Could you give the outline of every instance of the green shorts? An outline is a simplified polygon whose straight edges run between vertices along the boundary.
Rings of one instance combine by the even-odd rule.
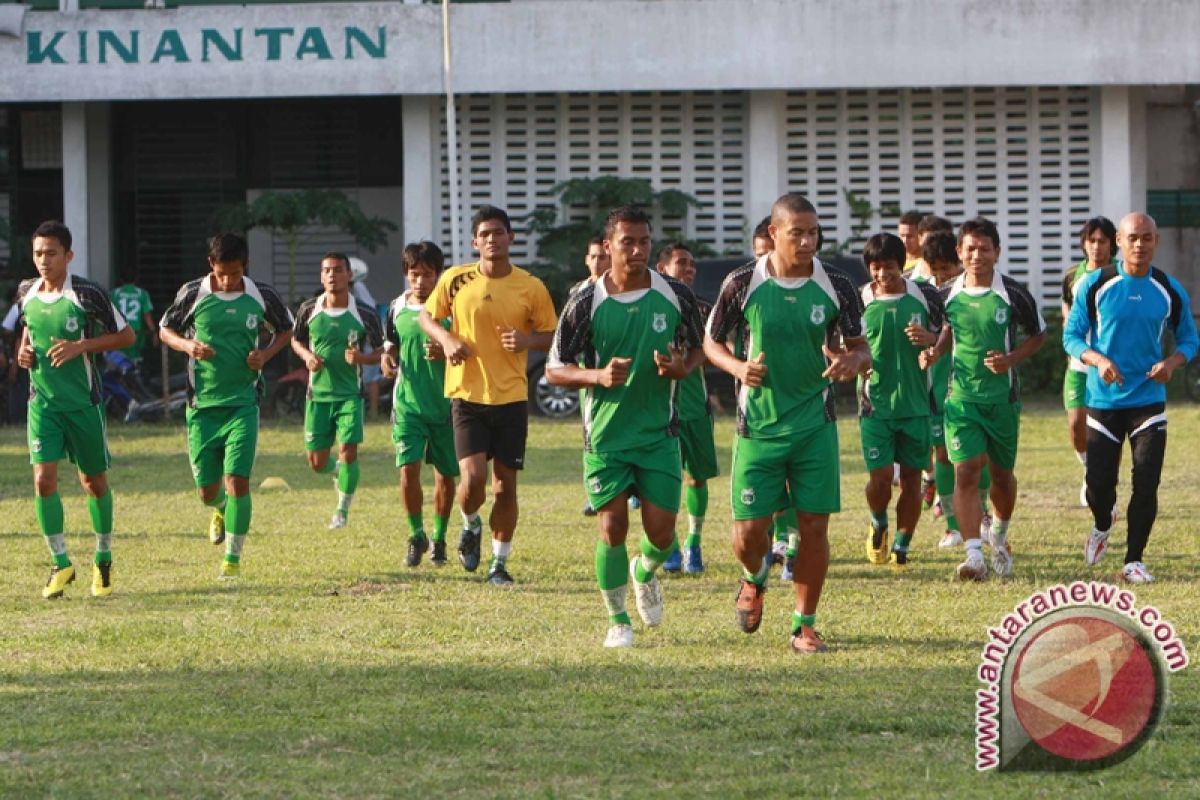
[[[871,471],[897,463],[904,466],[922,469],[928,465],[931,435],[931,426],[927,417],[913,417],[894,419],[882,419],[875,417],[860,417],[859,422],[862,450],[867,469]]]
[[[942,413],[939,413],[930,415],[929,422],[930,447],[944,446],[945,442],[944,429],[944,417]]]
[[[431,423],[416,416],[400,415],[392,423],[392,440],[395,450],[397,467],[423,460],[432,465],[442,476],[456,478],[461,474],[455,452],[453,428],[448,418],[444,423]]]
[[[259,410],[257,405],[234,407],[188,408],[186,416],[189,452],[194,479],[198,487],[209,486],[218,482],[225,475],[249,478],[255,461],[259,421]]]
[[[750,439],[739,436],[735,439],[731,486],[733,516],[735,520],[758,519],[771,516],[774,512],[791,507],[801,512],[820,514],[840,511],[840,465],[836,423],[828,422],[804,435],[762,439]]]
[[[679,422],[679,438],[683,470],[695,481],[704,481],[716,477],[719,473],[714,435],[714,421],[708,415],[691,420]]]
[[[333,401],[321,401],[307,400],[305,406],[305,449],[310,452],[328,450],[336,440],[339,444],[360,444],[364,437],[364,402],[362,396],[348,399]]]
[[[1086,407],[1086,389],[1088,373],[1075,371],[1069,367],[1065,371],[1063,385],[1063,397],[1064,409],[1068,410]]]
[[[60,411],[48,408],[36,401],[29,404],[27,415],[27,438],[31,464],[52,463],[67,457],[82,474],[90,476],[104,473],[110,467],[110,456],[107,445],[106,423],[103,407],[96,405],[70,411]]]
[[[1017,456],[1020,422],[1020,403],[977,403],[948,399],[945,408],[945,434],[950,462],[955,463],[966,461],[985,453],[996,467],[1010,471],[1014,468]]]
[[[585,451],[583,455],[584,484],[591,507],[599,509],[631,487],[636,487],[641,499],[672,513],[678,513],[682,484],[680,447],[678,438],[664,438],[661,442],[641,448],[616,452],[591,453]]]

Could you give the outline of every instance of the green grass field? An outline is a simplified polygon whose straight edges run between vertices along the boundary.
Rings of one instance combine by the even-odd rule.
[[[1070,451],[1060,410],[1027,408],[1019,466],[1020,497],[1011,535],[1017,568],[1011,581],[966,586],[950,580],[962,552],[938,552],[934,524],[922,524],[914,544],[915,569],[902,577],[864,562],[861,539],[866,520],[856,424],[845,411],[841,425],[843,513],[832,522],[833,562],[817,625],[833,649],[824,657],[798,658],[786,648],[792,592],[773,577],[762,630],[750,637],[735,629],[732,609],[738,570],[728,546],[728,478],[715,480],[706,539],[707,575],[664,578],[667,605],[663,627],[638,631],[634,650],[615,652],[600,648],[607,622],[592,570],[595,522],[581,516],[579,423],[534,422],[522,488],[522,519],[510,565],[518,584],[510,590],[489,587],[457,566],[404,568],[406,530],[384,424],[368,428],[363,484],[346,530],[325,530],[334,499],[330,481],[306,471],[298,423],[266,428],[253,483],[280,475],[291,489],[256,492],[254,522],[236,586],[214,581],[221,553],[204,536],[208,515],[193,495],[182,427],[113,427],[111,482],[116,493],[115,596],[99,602],[87,592],[92,543],[82,491],[74,482],[64,487],[71,554],[86,569],[60,602],[40,599],[50,560],[35,524],[23,430],[0,430],[0,531],[8,574],[0,593],[0,797],[693,797],[927,797],[1200,797],[1200,686],[1193,668],[1173,676],[1165,722],[1142,752],[1109,771],[1080,774],[978,774],[973,769],[975,674],[986,629],[1037,589],[1072,579],[1116,576],[1121,547],[1096,571],[1082,564],[1081,547],[1091,517],[1076,505],[1081,472]],[[1200,653],[1196,521],[1200,516],[1200,405],[1174,403],[1159,517],[1146,559],[1159,582],[1137,590],[1138,603],[1159,606],[1195,654]],[[718,427],[722,465],[729,465],[729,418]]]

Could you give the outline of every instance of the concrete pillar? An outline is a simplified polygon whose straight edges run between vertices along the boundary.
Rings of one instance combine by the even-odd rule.
[[[84,103],[62,103],[62,161],[64,222],[72,232],[74,257],[70,267],[71,273],[86,277],[92,277],[90,258],[88,184],[87,109]]]
[[[119,275],[113,260],[113,214],[114,198],[112,179],[111,134],[111,105],[106,102],[94,102],[86,104],[87,172],[88,258],[90,278],[108,289],[116,286]]]
[[[751,91],[749,97],[749,122],[748,127],[746,212],[748,232],[751,232],[760,219],[768,213],[774,201],[786,191],[786,175],[784,145],[784,123],[785,93],[781,91]],[[747,241],[745,246],[750,247],[751,242]]]
[[[401,235],[406,243],[426,238],[438,244],[450,255],[450,242],[440,242],[440,191],[439,182],[440,148],[437,139],[436,98],[431,96],[404,96],[402,100],[403,186],[403,219]]]
[[[1147,159],[1146,106],[1144,94],[1136,87],[1124,86],[1106,86],[1101,89],[1099,175],[1101,183],[1098,212],[1118,223],[1122,216],[1132,211],[1145,209],[1147,184]]]

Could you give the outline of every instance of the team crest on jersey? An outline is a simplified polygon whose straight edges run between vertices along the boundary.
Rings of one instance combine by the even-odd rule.
[[[756,491],[752,488],[744,488],[740,494],[740,500],[743,505],[753,505],[756,500]]]
[[[246,327],[249,329],[255,329],[258,325],[258,320],[257,315],[251,314],[246,317]]]
[[[810,320],[812,324],[817,325],[823,324],[826,318],[825,307],[822,305],[812,305],[810,313]]]
[[[667,327],[666,313],[653,313],[652,327],[655,332],[660,333],[664,332]]]
[[[598,477],[593,477],[589,479],[588,488],[594,494],[599,494],[602,490],[602,483]]]
[[[73,316],[68,316],[65,323],[65,328],[67,332],[74,333],[79,330],[79,321]]]
[[[997,308],[994,316],[995,322],[1002,325],[1007,323],[1008,319],[1008,313],[1007,308]]]

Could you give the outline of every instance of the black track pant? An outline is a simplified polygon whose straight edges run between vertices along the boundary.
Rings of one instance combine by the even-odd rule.
[[[1126,409],[1087,409],[1087,500],[1098,530],[1109,530],[1112,526],[1112,510],[1116,501],[1116,491],[1123,441],[1129,439],[1132,460],[1132,492],[1127,511],[1128,540],[1125,563],[1140,561],[1157,514],[1157,494],[1164,458],[1167,437],[1165,404],[1160,404]]]

